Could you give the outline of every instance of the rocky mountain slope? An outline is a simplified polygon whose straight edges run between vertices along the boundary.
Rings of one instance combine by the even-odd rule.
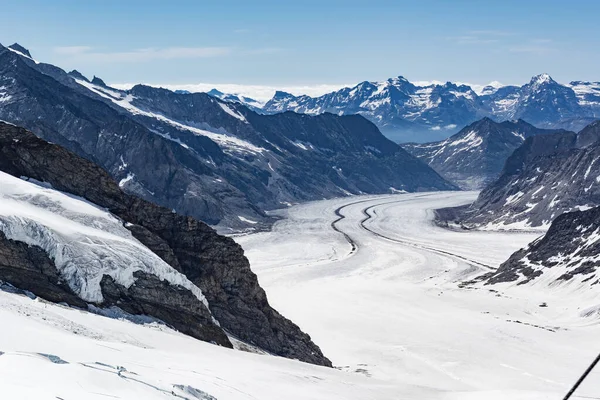
[[[22,128],[0,122],[0,260],[0,279],[49,300],[84,307],[90,304],[103,308],[116,306],[129,313],[155,317],[183,332],[205,341],[231,346],[229,335],[274,354],[321,365],[332,365],[307,335],[271,307],[239,245],[229,238],[221,236],[202,222],[179,214],[123,192],[103,169],[57,145],[48,143]]]
[[[409,152],[424,161],[445,178],[466,190],[480,189],[498,178],[507,158],[530,136],[558,132],[554,130],[539,129],[522,120],[498,123],[486,117],[464,128],[458,133],[443,141],[422,144],[410,143],[402,146]]]
[[[527,248],[517,251],[496,271],[481,277],[486,283],[491,284],[506,282],[521,284],[532,282],[537,283],[571,285],[580,286],[581,284],[596,285],[600,282],[600,206],[589,210],[570,212],[561,215],[554,220],[545,236],[531,243]]]
[[[372,121],[389,137],[398,142],[430,142],[444,139],[457,132],[460,128],[484,117],[499,121],[523,119],[541,128],[579,130],[600,116],[600,83],[578,81],[560,85],[547,74],[540,74],[522,86],[488,86],[477,92],[467,85],[454,83],[419,85],[411,83],[403,77],[393,78],[383,82],[363,82],[351,88],[345,88],[319,97],[297,96],[278,91],[263,109],[267,112],[279,112],[289,110],[311,114],[330,112],[342,115],[358,113]]]
[[[359,193],[388,193],[394,190],[446,190],[454,187],[426,165],[383,136],[373,124],[359,116],[338,116],[326,114],[313,117],[289,112],[276,115],[260,115],[238,103],[224,102],[206,94],[179,94],[166,90],[139,85],[126,92],[110,88],[99,78],[89,80],[75,70],[68,74],[58,67],[35,61],[18,46],[0,49],[0,119],[26,127],[42,138],[61,145],[97,163],[110,173],[124,190],[148,200],[221,227],[257,229],[269,220],[263,211],[295,202]]]
[[[224,101],[237,103],[242,104],[246,106],[252,110],[261,113],[263,105],[265,104],[261,102],[252,98],[240,95],[225,93],[220,91],[216,89],[213,89],[205,93],[211,96],[218,98]],[[181,92],[181,94],[192,94],[189,92]]]
[[[571,132],[530,136],[508,159],[500,177],[481,192],[477,200],[469,207],[451,212],[447,210],[440,213],[442,219],[454,220],[468,226],[504,228],[525,228],[549,226],[552,220],[563,213],[576,210],[584,210],[600,204],[600,120],[589,125],[577,134]]]

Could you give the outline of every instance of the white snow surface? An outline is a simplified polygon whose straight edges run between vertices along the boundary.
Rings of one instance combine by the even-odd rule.
[[[236,237],[245,250],[272,305],[307,331],[337,368],[331,369],[275,357],[225,349],[189,338],[155,323],[141,325],[95,315],[0,291],[0,320],[6,329],[0,329],[0,393],[11,400],[100,399],[203,399],[202,391],[220,400],[384,400],[407,399],[432,400],[547,400],[561,398],[596,355],[600,330],[597,313],[590,313],[600,302],[593,290],[564,292],[541,286],[479,287],[461,288],[457,285],[495,267],[538,235],[526,232],[449,231],[432,224],[433,208],[461,205],[475,200],[476,192],[445,192],[352,197],[301,204],[277,212],[286,218],[278,222],[272,231]],[[597,397],[600,392],[600,371],[594,371],[573,398]],[[337,219],[336,210],[345,217],[334,225],[355,242],[355,249],[330,224]]]
[[[239,113],[233,110],[226,104],[225,103],[219,102],[219,106],[228,114],[241,121],[247,123],[247,121],[245,117]]]
[[[0,398],[14,400],[104,400],[109,399],[132,400],[182,400],[303,400],[394,399],[394,387],[380,380],[368,378],[361,374],[320,367],[282,358],[227,349],[197,340],[174,331],[156,323],[137,325],[128,321],[109,318],[0,291],[0,320],[4,329],[0,329]],[[202,396],[202,392],[214,397]]]
[[[449,192],[356,197],[304,204],[280,211],[286,219],[279,221],[271,232],[238,237],[273,306],[308,332],[334,364],[349,370],[357,370],[397,387],[396,399],[561,399],[600,349],[597,338],[600,333],[597,314],[583,318],[583,310],[595,309],[600,303],[598,292],[587,287],[569,291],[544,285],[472,286],[462,289],[457,285],[496,268],[515,251],[537,238],[542,232],[454,231],[437,227],[432,221],[434,208],[463,205],[476,199],[476,192]],[[596,370],[580,388],[577,395],[600,397],[600,370]],[[355,241],[357,249],[353,250],[342,234],[331,229],[330,223],[338,218],[334,213],[337,208],[346,217],[335,225]]]
[[[207,303],[200,289],[135,239],[124,226],[123,222],[108,212],[85,200],[59,191],[0,172],[0,230],[10,239],[16,240],[41,247],[54,261],[62,277],[76,294],[86,301],[99,303],[103,300],[100,284],[103,275],[109,275],[118,283],[129,288],[135,281],[133,273],[140,270],[154,275],[174,285],[179,285],[189,290],[208,307]]]

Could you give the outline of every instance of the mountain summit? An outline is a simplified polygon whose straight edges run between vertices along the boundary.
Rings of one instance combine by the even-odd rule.
[[[29,50],[17,43],[11,44],[13,45],[8,46],[8,48],[25,56],[29,58],[33,58],[32,57],[29,51]]]

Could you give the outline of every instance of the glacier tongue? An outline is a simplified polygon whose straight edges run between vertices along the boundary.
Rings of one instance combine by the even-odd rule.
[[[123,225],[122,221],[108,212],[81,198],[60,192],[42,185],[22,180],[0,171],[0,229],[10,239],[21,241],[42,248],[53,260],[62,277],[79,297],[88,302],[101,303],[103,299],[100,282],[104,275],[109,275],[118,283],[128,288],[135,283],[134,272],[141,271],[152,274],[174,285],[181,286],[189,290],[208,308],[208,304],[200,289],[135,239]]]

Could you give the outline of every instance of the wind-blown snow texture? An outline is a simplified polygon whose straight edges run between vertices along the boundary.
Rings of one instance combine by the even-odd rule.
[[[412,143],[403,145],[405,149],[427,163],[444,177],[464,189],[469,190],[481,189],[498,178],[508,157],[524,142],[527,137],[540,134],[556,133],[556,130],[539,129],[522,120],[497,123],[487,117],[464,128],[458,133],[443,141],[423,144]]]
[[[556,82],[547,74],[540,74],[523,86],[488,86],[478,93],[467,85],[453,83],[417,85],[400,76],[383,82],[363,82],[352,88],[345,88],[319,97],[297,96],[278,91],[263,109],[268,112],[279,112],[289,110],[311,114],[330,112],[342,115],[358,113],[371,120],[389,137],[400,142],[429,142],[444,139],[466,125],[486,116],[498,121],[522,119],[541,128],[562,128],[570,130],[578,130],[600,116],[600,83],[579,81],[564,85]]]

